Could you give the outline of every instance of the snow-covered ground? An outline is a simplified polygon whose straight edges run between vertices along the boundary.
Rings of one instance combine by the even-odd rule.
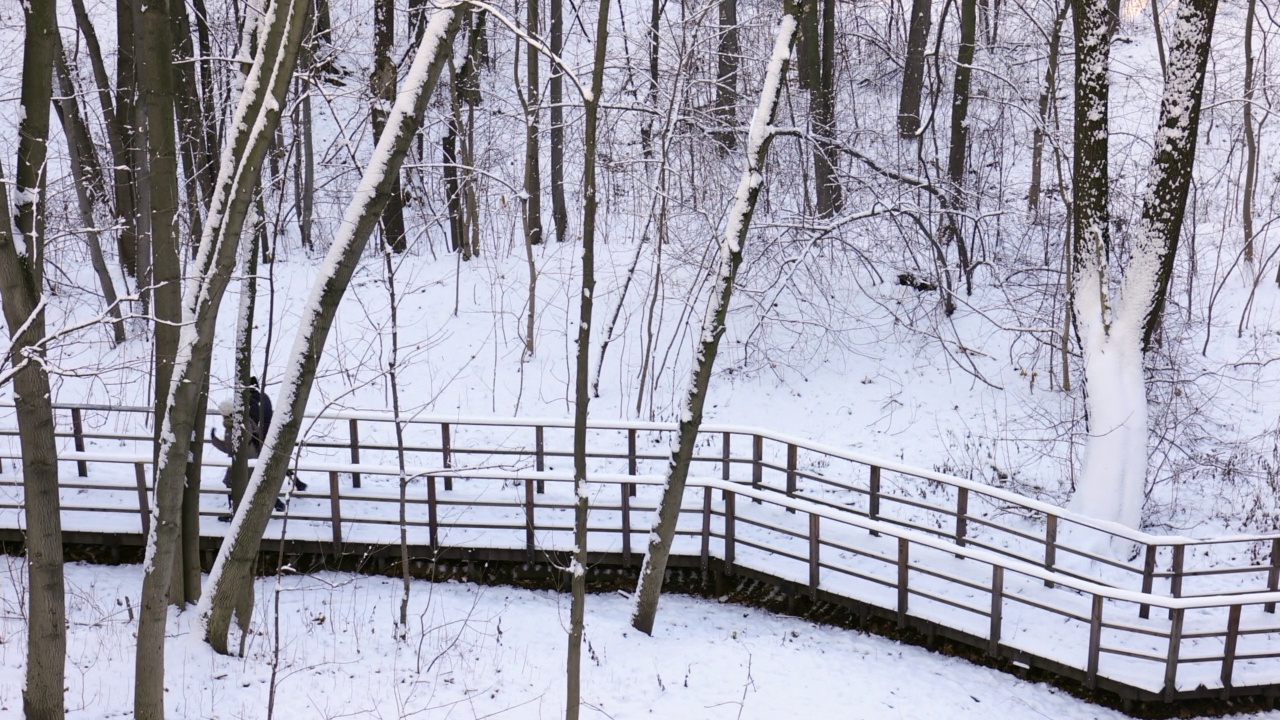
[[[258,581],[260,629],[249,637],[244,659],[218,656],[188,635],[190,613],[173,613],[167,650],[167,708],[174,718],[265,718],[273,690],[277,718],[479,718],[538,719],[563,717],[563,677],[568,597],[547,592],[457,583],[413,583],[407,637],[397,640],[393,626],[403,589],[395,579],[327,574],[282,578],[277,612],[273,577]],[[1122,714],[1078,700],[1057,689],[885,639],[738,606],[678,595],[664,596],[654,637],[635,632],[628,624],[628,600],[616,594],[589,595],[583,671],[583,718],[785,718],[973,720],[1073,720],[1123,718]],[[131,708],[134,639],[130,613],[137,605],[142,578],[139,566],[67,565],[69,626],[67,700],[70,719],[127,717]],[[16,596],[26,576],[21,559],[0,557],[0,718],[19,712],[25,626]],[[1280,712],[1238,717],[1275,720]]]

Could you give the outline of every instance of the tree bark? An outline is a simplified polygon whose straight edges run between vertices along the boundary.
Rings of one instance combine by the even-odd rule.
[[[1142,348],[1149,350],[1162,319],[1185,214],[1186,201],[1193,174],[1203,96],[1203,88],[1218,0],[1184,0],[1179,4],[1169,55],[1168,77],[1161,108],[1161,120],[1156,133],[1155,152],[1142,211],[1141,231],[1137,251],[1156,260],[1160,269],[1152,289],[1137,284],[1147,276],[1138,273],[1133,277],[1134,289],[1140,299],[1149,291],[1152,297],[1144,323]]]
[[[434,12],[413,62],[405,86],[398,95],[376,147],[323,265],[328,271],[318,278],[304,309],[277,405],[277,412],[242,502],[236,513],[208,580],[208,588],[196,612],[205,639],[218,652],[227,654],[227,635],[236,600],[243,598],[243,587],[252,584],[252,569],[263,533],[290,461],[320,357],[339,304],[361,254],[392,195],[402,161],[420,127],[425,108],[449,56],[464,10],[455,5]]]
[[[737,0],[718,0],[719,20],[719,36],[717,52],[717,75],[715,105],[716,120],[719,127],[715,136],[723,151],[734,150],[737,144],[737,129],[736,112],[739,99],[738,86],[738,77],[740,62],[739,26],[737,16]],[[653,81],[656,87],[656,76]]]
[[[116,159],[117,218],[122,222],[118,242],[119,250],[126,272],[137,280],[139,287],[147,298],[144,265],[149,265],[149,258],[140,256],[139,245],[145,243],[145,239],[140,237],[139,216],[141,203],[137,195],[137,179],[135,175],[138,134],[136,110],[136,93],[138,88],[135,59],[135,40],[134,5],[139,0],[117,0],[117,71],[115,113],[119,135],[119,155]]]
[[[25,717],[36,720],[64,718],[63,693],[66,649],[63,562],[57,458],[48,374],[41,362],[39,342],[45,337],[44,299],[37,252],[44,220],[36,216],[43,208],[37,200],[44,181],[57,28],[55,3],[49,0],[23,3],[26,26],[22,76],[21,103],[26,110],[20,121],[19,136],[17,197],[12,198],[19,211],[16,225],[9,212],[11,198],[0,176],[0,302],[9,329],[11,366],[18,369],[13,380],[22,460],[28,582],[28,635],[23,707]]]
[[[921,118],[920,111],[922,99],[925,67],[925,56],[931,25],[931,0],[913,0],[898,116],[899,134],[904,138],[917,136],[921,127]]]
[[[1075,238],[1072,306],[1083,359],[1089,430],[1083,467],[1072,506],[1084,514],[1137,528],[1141,521],[1147,466],[1148,418],[1143,357],[1158,321],[1167,290],[1193,169],[1204,78],[1218,0],[1187,0],[1180,4],[1169,59],[1169,68],[1142,212],[1123,277],[1114,281],[1108,268],[1107,93],[1110,15],[1105,0],[1076,0],[1073,9],[1076,27],[1077,77],[1075,124]],[[1114,303],[1107,290],[1115,283],[1120,287]]]
[[[552,200],[552,212],[557,242],[564,242],[567,238],[567,221],[568,217],[564,186],[564,158],[563,73],[558,62],[551,62],[549,87],[550,103],[550,173]],[[550,0],[550,51],[558,59],[563,51],[563,0]]]
[[[397,79],[396,65],[391,57],[395,36],[395,0],[374,0],[374,67],[370,79],[373,100],[371,118],[374,135],[380,137],[386,124],[390,107],[395,98]],[[383,234],[396,253],[403,253],[407,248],[407,242],[403,208],[403,195],[398,176],[392,188],[392,194],[383,213],[381,225]]]
[[[153,302],[155,350],[154,398],[154,435],[158,449],[178,346],[178,328],[181,318],[180,264],[178,246],[177,210],[179,202],[177,145],[175,129],[175,94],[171,21],[166,3],[141,3],[139,14],[141,49],[138,71],[140,95],[139,108],[145,118],[143,143],[148,171],[144,176],[149,199],[149,235],[152,258]],[[169,598],[171,603],[180,605],[191,590],[185,590],[183,581],[188,573],[179,574]],[[188,556],[185,532],[182,560]]]
[[[526,43],[526,85],[524,102],[526,137],[525,150],[524,199],[524,219],[526,242],[531,245],[540,245],[542,241],[541,192],[539,125],[540,101],[540,86],[539,75],[540,53],[534,45]],[[539,31],[539,0],[526,0],[526,31],[535,38]]]
[[[961,35],[954,75],[948,165],[949,190],[947,203],[948,217],[945,235],[956,244],[959,268],[965,279],[967,293],[972,294],[972,265],[959,214],[966,205],[964,184],[969,143],[968,122],[968,109],[970,98],[971,70],[975,55],[976,33],[976,0],[961,0]]]
[[[1031,165],[1031,176],[1028,193],[1028,211],[1035,214],[1038,210],[1042,186],[1042,171],[1044,142],[1052,106],[1057,94],[1057,77],[1063,27],[1066,16],[1071,7],[1071,2],[1064,1],[1056,16],[1049,40],[1048,56],[1044,84],[1038,100],[1038,120],[1033,132],[1033,139]]]
[[[178,523],[187,463],[197,416],[206,410],[199,402],[209,364],[218,309],[234,267],[240,236],[269,142],[273,134],[292,75],[307,8],[307,0],[280,0],[272,3],[264,20],[264,37],[245,86],[255,91],[243,94],[231,123],[211,201],[209,217],[182,304],[181,351],[174,369],[157,466],[155,498],[146,555],[137,645],[135,716],[141,720],[164,717],[163,665],[167,599],[179,529]]]
[[[55,76],[57,80],[59,97],[55,99],[55,104],[68,146],[68,158],[74,181],[78,209],[92,266],[102,291],[107,315],[113,319],[111,326],[113,342],[116,346],[125,342],[126,336],[117,294],[102,249],[94,208],[99,203],[109,207],[107,190],[90,131],[80,110],[75,87],[59,34],[54,33],[55,51]]]
[[[682,500],[719,344],[723,334],[736,276],[741,263],[753,213],[764,182],[763,168],[774,133],[773,124],[785,82],[787,66],[803,10],[799,4],[788,2],[778,30],[747,140],[745,166],[720,244],[718,275],[704,317],[692,374],[683,405],[678,433],[672,445],[663,494],[636,590],[631,621],[636,629],[651,635]]]
[[[813,112],[813,122],[816,138],[813,156],[817,204],[817,212],[820,217],[829,218],[841,210],[843,203],[842,187],[837,174],[838,164],[834,139],[836,134],[835,105],[837,94],[835,88],[835,0],[821,0],[822,16],[820,77],[818,84],[812,93]]]
[[[594,43],[595,50],[589,97],[584,97],[584,123],[582,286],[577,341],[575,380],[575,412],[573,449],[575,498],[574,509],[575,550],[570,566],[572,600],[567,648],[566,720],[578,720],[581,702],[581,684],[580,673],[585,610],[585,577],[588,555],[588,525],[589,503],[586,442],[590,397],[590,353],[595,283],[594,253],[598,204],[596,174],[598,118],[607,58],[609,0],[600,0]]]
[[[1253,207],[1258,166],[1257,141],[1253,117],[1253,106],[1256,92],[1254,72],[1253,31],[1256,15],[1256,0],[1248,0],[1244,32],[1244,83],[1243,126],[1246,150],[1245,163],[1245,178],[1241,214],[1244,243],[1244,257],[1247,263],[1253,263],[1255,256],[1254,238]]]

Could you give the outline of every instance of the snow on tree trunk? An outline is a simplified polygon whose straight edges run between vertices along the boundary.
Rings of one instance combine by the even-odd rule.
[[[1141,218],[1114,304],[1110,302],[1106,222],[1106,103],[1105,2],[1091,2],[1086,9],[1077,2],[1076,219],[1076,281],[1073,297],[1076,326],[1084,361],[1089,427],[1084,466],[1071,507],[1093,517],[1135,527],[1140,526],[1147,470],[1148,420],[1143,355],[1159,322],[1177,248],[1194,161],[1203,87],[1217,0],[1187,0],[1179,5],[1159,122]],[[1082,65],[1089,97],[1080,98]]]
[[[140,718],[164,717],[163,665],[167,602],[179,527],[178,523],[184,489],[186,469],[197,417],[205,412],[201,393],[206,381],[218,310],[233,270],[244,220],[268,145],[274,133],[290,81],[307,11],[307,0],[280,0],[273,2],[264,20],[266,31],[229,130],[202,239],[182,301],[182,324],[169,395],[169,407],[160,433],[152,521],[144,561],[144,579],[137,645],[135,700],[135,715]]]
[[[390,197],[404,157],[418,129],[464,13],[459,5],[441,8],[433,15],[385,126],[303,310],[276,408],[276,415],[243,499],[233,518],[197,609],[197,622],[206,641],[217,651],[226,655],[230,621],[244,584],[252,582],[251,572],[270,513],[281,486],[303,418],[318,363],[336,312],[361,254]]]
[[[733,200],[720,246],[720,268],[705,315],[691,380],[681,413],[679,432],[673,443],[663,495],[645,559],[641,570],[632,613],[632,625],[644,633],[651,633],[694,447],[701,421],[706,395],[720,340],[724,333],[727,312],[750,223],[763,182],[763,166],[774,132],[773,124],[785,80],[788,62],[797,32],[800,4],[788,3],[779,27],[764,80],[759,103],[754,113],[747,139],[745,168]]]
[[[45,312],[39,235],[43,233],[43,203],[38,201],[43,186],[53,80],[52,71],[57,30],[54,3],[23,3],[26,24],[21,95],[17,185],[11,198],[0,172],[0,303],[11,341],[8,350],[12,373],[22,464],[28,595],[26,607],[27,635],[26,669],[22,690],[23,715],[34,720],[63,719],[66,637],[62,534],[60,520],[59,476],[49,378],[39,343],[45,338]],[[11,199],[19,217],[10,217]]]

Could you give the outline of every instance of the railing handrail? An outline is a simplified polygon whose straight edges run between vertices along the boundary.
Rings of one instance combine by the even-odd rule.
[[[727,425],[707,425],[706,433],[727,433],[723,456],[698,457],[714,469],[723,460],[725,476],[707,475],[699,464],[689,479],[680,513],[701,515],[701,528],[679,528],[681,543],[700,536],[703,567],[714,557],[731,576],[736,565],[803,589],[792,562],[808,566],[808,589],[816,600],[824,592],[878,608],[906,628],[908,619],[961,632],[962,642],[996,657],[1018,657],[1054,673],[1080,679],[1091,689],[1104,679],[1111,687],[1170,700],[1220,693],[1222,698],[1280,690],[1279,651],[1238,647],[1246,639],[1280,635],[1273,611],[1280,600],[1275,544],[1271,564],[1247,569],[1272,571],[1265,590],[1223,591],[1181,597],[1185,544],[1174,544],[1171,573],[1154,573],[1155,546],[1148,544],[1142,590],[1110,584],[1105,576],[1082,576],[1052,561],[1052,550],[1084,551],[1059,542],[1053,530],[1062,514],[1049,514],[1044,539],[1045,561],[966,538],[962,522],[980,517],[969,513],[966,492],[990,493],[986,487],[958,483],[955,535],[898,518],[877,519],[875,505],[851,507],[796,489],[796,474],[859,492],[859,487],[797,470],[797,447],[856,462],[867,462],[860,456],[770,431]],[[548,450],[543,429],[572,427],[566,419],[418,416],[406,422],[442,426],[438,446],[429,434],[414,454],[442,462],[399,468],[397,464],[359,462],[357,421],[395,422],[390,413],[338,410],[309,417],[350,421],[351,462],[330,462],[327,450],[302,454],[294,465],[300,472],[328,474],[330,487],[298,496],[310,500],[329,498],[329,509],[315,512],[311,502],[298,507],[296,518],[330,524],[335,556],[344,553],[344,534],[358,545],[381,536],[376,528],[406,522],[384,514],[387,503],[406,502],[380,482],[361,492],[357,475],[424,477],[410,501],[425,507],[426,517],[409,523],[430,539],[430,550],[477,547],[464,537],[455,544],[440,542],[442,529],[523,531],[526,557],[564,547],[569,530],[560,511],[569,510],[561,491],[541,503],[534,499],[544,483],[572,484],[572,471],[543,469],[545,457],[563,455],[562,437]],[[73,411],[73,425],[76,451],[59,452],[59,460],[78,463],[81,477],[87,477],[87,463],[134,465],[132,486],[113,473],[107,482],[66,483],[94,491],[84,502],[68,504],[71,512],[140,514],[143,538],[154,519],[148,502],[152,454],[136,450],[151,438],[131,432],[83,433],[81,413]],[[653,512],[654,492],[644,492],[644,505],[628,504],[636,486],[661,487],[667,480],[662,474],[638,472],[637,457],[652,460],[662,455],[637,453],[636,432],[629,432],[626,450],[591,453],[596,460],[630,459],[628,472],[591,472],[588,477],[597,514],[590,533],[621,534],[623,564],[631,565],[633,534],[647,532],[632,525],[632,512]],[[1017,635],[1037,611],[1085,624],[1071,632],[1088,632],[1087,651],[1026,647],[1026,641],[1045,634]],[[480,448],[449,442],[451,425],[538,429],[533,443],[484,439]],[[523,486],[523,492],[485,491],[476,497],[438,497],[436,486],[466,477],[490,482],[484,488]],[[939,619],[911,598],[955,607],[987,619],[984,634],[967,620]],[[1156,663],[1155,669],[1121,673],[1099,663],[1101,656],[1126,656]],[[673,424],[607,421],[592,423],[594,429],[675,432]],[[85,437],[134,440],[119,453],[83,450]],[[786,444],[786,466],[762,456],[762,438]],[[864,595],[848,582],[868,581],[896,590],[896,598]],[[731,455],[728,433],[754,437],[749,455]],[[1221,688],[1201,669],[1179,677],[1179,669],[1202,666],[1218,662]],[[137,493],[137,505],[100,498],[96,491]],[[1237,662],[1271,663],[1246,677],[1232,676]],[[729,462],[754,462],[752,477],[728,475]],[[785,491],[772,477],[762,483],[760,467],[788,473]],[[495,535],[478,546],[515,549],[506,535]],[[1153,592],[1151,577],[1171,578],[1168,594]],[[203,462],[209,468],[229,466],[231,460],[212,453]],[[1142,624],[1117,615],[1115,610],[1135,605]],[[879,470],[872,470],[869,495],[895,498],[878,490]],[[0,487],[22,487],[20,478],[4,477]],[[1152,636],[1167,644],[1164,651],[1144,645]],[[848,560],[859,556],[887,573]],[[225,490],[204,488],[205,496],[223,496]],[[926,503],[924,510],[949,512],[946,507]],[[1006,586],[1007,575],[1017,577],[1016,590]],[[348,490],[339,475],[352,474]],[[355,514],[342,518],[343,502]],[[22,506],[5,500],[6,512]],[[92,409],[59,404],[58,409]],[[203,518],[218,513],[206,507]]]
[[[801,512],[909,542],[961,558],[999,567],[1035,579],[1112,600],[1167,609],[1198,609],[1272,603],[1280,603],[1280,591],[1258,592],[1177,598],[1114,587],[1063,573],[983,549],[956,545],[936,536],[807,500],[755,488],[751,484],[692,475],[686,483],[690,487],[718,490],[786,509]],[[574,482],[573,472],[433,467],[406,467],[406,475],[418,477],[449,475],[456,478]],[[354,465],[342,463],[298,463],[298,469],[309,472],[358,472],[398,477],[400,469],[383,465]],[[588,483],[613,485],[630,484],[661,486],[666,480],[664,476],[655,474],[595,473],[588,474]],[[101,453],[62,453],[59,460],[151,465],[151,456]],[[216,458],[202,461],[207,466],[230,467],[230,459]],[[359,495],[342,495],[343,499],[359,500]]]
[[[1118,523],[1091,518],[1068,509],[1028,497],[1012,491],[959,477],[847,450],[759,427],[705,422],[698,432],[756,436],[855,463],[945,484],[1009,503],[1144,545],[1180,546],[1280,540],[1280,533],[1240,534],[1198,538],[1175,535],[1159,535],[1128,527]],[[551,427],[571,430],[574,421],[566,418],[478,416],[411,413],[401,416],[400,422],[429,425],[442,424],[499,427]],[[618,419],[589,419],[588,428],[599,430],[639,430],[661,432],[677,432],[678,424],[672,423]],[[304,418],[327,420],[358,420],[392,423],[397,421],[393,413],[373,410],[327,410],[318,413],[306,412]],[[154,409],[144,406],[120,406],[93,404],[54,403],[53,408],[142,413],[151,413]],[[208,414],[216,414],[216,410],[211,407]],[[13,405],[0,405],[7,410]]]

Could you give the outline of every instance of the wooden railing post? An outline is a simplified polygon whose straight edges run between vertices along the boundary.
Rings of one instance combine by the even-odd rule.
[[[762,483],[763,477],[763,437],[757,434],[753,436],[753,465],[752,482],[753,488],[759,489]],[[753,501],[758,504],[763,502],[759,498]]]
[[[81,411],[79,407],[72,407],[71,411],[74,445],[76,451],[83,453],[85,449]],[[88,477],[87,463],[83,460],[77,460],[78,477]]]
[[[621,515],[623,550],[623,563],[625,567],[631,567],[631,529],[630,506],[630,491],[634,489],[634,483],[624,483],[620,485],[621,495]]]
[[[438,508],[436,480],[435,475],[427,475],[427,482],[428,516],[430,546],[434,554],[439,551],[439,540]]]
[[[542,473],[545,469],[545,444],[544,427],[540,425],[535,427],[535,462],[537,471]],[[545,480],[539,479],[536,484],[538,494],[545,493]]]
[[[1222,699],[1228,699],[1232,685],[1232,678],[1236,653],[1242,605],[1237,604],[1230,606],[1226,635],[1224,641],[1224,654],[1220,677],[1223,688]]]
[[[533,561],[535,553],[535,510],[534,497],[535,493],[534,486],[534,481],[526,479],[525,484],[525,504],[526,526],[526,553],[528,561]]]
[[[1170,588],[1170,593],[1172,597],[1177,598],[1181,597],[1182,590],[1185,560],[1185,545],[1180,544],[1173,546],[1173,557],[1171,569]],[[1174,618],[1175,611],[1171,608],[1170,613],[1170,619]]]
[[[1149,542],[1146,546],[1142,582],[1142,593],[1146,594],[1150,594],[1153,588],[1153,582],[1157,556],[1158,546]],[[1141,604],[1139,608],[1139,614],[1141,618],[1145,619],[1149,618],[1150,612],[1150,604]]]
[[[353,418],[349,420],[349,431],[350,455],[352,464],[356,465],[360,464],[360,441],[358,421]],[[360,473],[353,472],[352,475],[353,488],[361,488],[361,477]]]
[[[1056,562],[1056,552],[1058,521],[1057,516],[1051,514],[1046,517],[1045,545],[1044,556],[1044,566],[1046,570],[1053,570]],[[1056,585],[1051,581],[1045,580],[1045,587],[1052,588]]]
[[[968,488],[958,487],[955,530],[955,537],[956,543],[960,548],[965,546],[967,531],[967,518],[969,494]]]
[[[441,423],[442,443],[442,466],[447,469],[452,468],[450,432],[450,427],[449,423]],[[453,478],[449,475],[444,475],[444,487],[445,491],[451,491],[453,488]]]
[[[1179,660],[1184,614],[1184,608],[1173,608],[1171,612],[1171,623],[1168,653],[1166,661],[1164,684],[1165,701],[1172,701],[1177,694],[1176,679]]]
[[[725,498],[725,538],[724,563],[726,575],[732,575],[735,550],[735,506],[736,494],[730,491]]]
[[[787,465],[786,492],[788,497],[795,497],[797,490],[797,447],[792,443],[788,443],[787,448]],[[788,508],[787,511],[791,513],[795,512],[795,508]]]
[[[992,578],[988,654],[994,657],[999,657],[999,645],[1001,634],[1003,599],[1004,567],[997,565],[992,565]]]
[[[816,600],[820,581],[820,515],[811,512],[809,518],[809,584],[811,597]]]
[[[905,628],[909,601],[909,541],[905,538],[898,538],[897,565],[898,574],[897,585],[897,620],[899,629]]]
[[[1091,609],[1086,679],[1085,686],[1092,689],[1096,686],[1099,665],[1103,607],[1103,595],[1094,594]]]
[[[701,567],[704,572],[708,569],[709,562],[710,540],[711,528],[712,489],[704,486],[702,518]]]
[[[629,454],[628,459],[629,475],[634,476],[638,474],[637,448],[637,431],[633,428],[628,429],[628,444]],[[628,483],[626,489],[626,494],[631,497],[635,497],[637,492],[635,483]]]
[[[329,471],[329,488],[331,511],[331,522],[333,542],[333,550],[335,558],[341,555],[342,549],[342,542],[339,473],[335,471]]]
[[[1280,583],[1280,537],[1272,540],[1271,553],[1271,567],[1268,574],[1268,590],[1273,592],[1277,590]],[[1276,603],[1272,602],[1264,604],[1264,611],[1268,613],[1274,613],[1276,608]]]
[[[722,432],[722,480],[728,482],[731,477],[731,433],[727,432]],[[722,500],[727,496],[727,491],[722,490]]]
[[[868,518],[876,521],[879,517],[880,502],[881,470],[879,466],[870,466]],[[872,530],[870,535],[879,537],[880,533],[878,531]]]
[[[139,509],[141,517],[142,531],[144,538],[149,537],[150,525],[150,513],[148,495],[148,491],[145,468],[142,462],[134,464],[136,482],[139,501]]]

